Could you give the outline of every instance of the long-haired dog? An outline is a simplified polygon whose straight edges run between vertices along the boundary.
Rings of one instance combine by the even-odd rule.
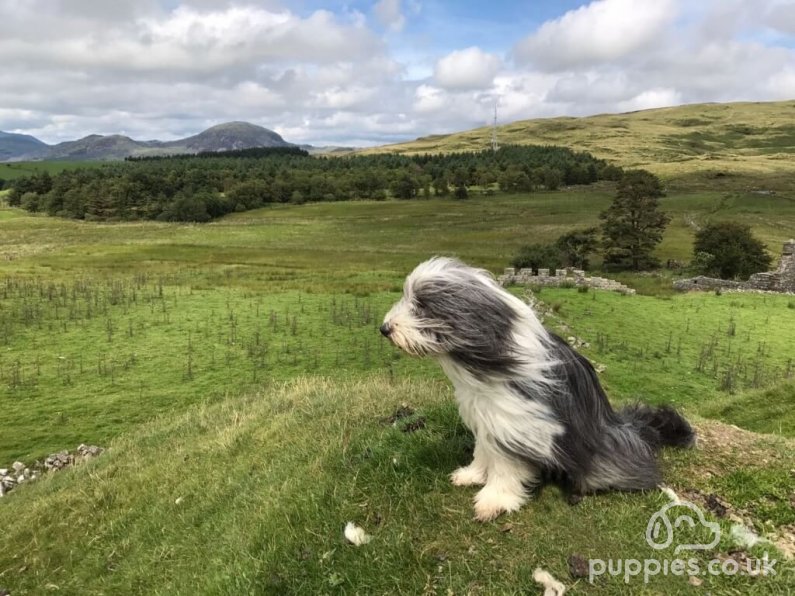
[[[661,481],[655,453],[663,445],[686,447],[692,445],[696,437],[687,421],[671,408],[634,405],[616,411],[611,407],[591,364],[559,337],[544,328],[530,306],[500,287],[489,273],[448,258],[436,257],[422,263],[407,277],[402,298],[389,310],[379,331],[410,355],[435,357],[453,384],[461,417],[476,438],[472,463],[453,472],[450,478],[455,485],[484,485],[475,498],[475,517],[482,522],[521,508],[529,492],[545,478],[560,480],[576,495],[609,489],[634,490],[654,488]]]

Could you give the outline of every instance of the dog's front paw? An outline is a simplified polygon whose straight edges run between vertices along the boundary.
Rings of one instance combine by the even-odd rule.
[[[476,520],[482,522],[491,521],[503,513],[507,513],[516,511],[523,505],[527,497],[523,494],[518,494],[489,486],[487,485],[476,494],[475,499],[475,503],[474,508]]]
[[[487,477],[486,472],[479,467],[472,465],[457,468],[450,476],[451,482],[456,486],[461,486],[482,485],[486,483]]]

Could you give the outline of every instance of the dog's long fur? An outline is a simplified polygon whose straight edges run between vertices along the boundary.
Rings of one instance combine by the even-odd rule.
[[[674,409],[635,405],[616,411],[611,407],[591,364],[559,337],[545,329],[529,306],[499,286],[489,273],[448,258],[435,257],[419,265],[406,279],[403,296],[386,315],[381,330],[394,344],[412,355],[436,357],[453,384],[462,419],[475,436],[474,461],[450,475],[454,485],[484,484],[475,498],[475,518],[484,521],[517,509],[527,500],[528,492],[545,477],[559,478],[576,494],[610,489],[633,490],[653,488],[661,481],[654,451],[665,445],[688,447],[696,440],[690,425]]]

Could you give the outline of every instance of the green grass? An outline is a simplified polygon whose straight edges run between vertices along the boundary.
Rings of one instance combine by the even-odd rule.
[[[531,576],[536,565],[549,569],[578,593],[625,593],[642,585],[604,577],[593,586],[567,577],[567,556],[644,558],[653,555],[643,537],[646,521],[665,501],[659,493],[598,495],[572,508],[552,486],[518,514],[485,526],[471,522],[471,490],[450,487],[446,474],[466,459],[473,440],[460,424],[446,379],[434,363],[407,358],[382,341],[376,329],[410,269],[432,254],[452,254],[499,272],[523,243],[552,240],[569,229],[596,224],[614,189],[604,186],[562,192],[438,201],[328,203],[274,207],[232,216],[208,225],[145,223],[103,224],[60,220],[0,207],[0,467],[92,441],[111,448],[96,461],[19,488],[0,501],[0,586],[15,594],[239,593],[534,593]],[[557,313],[547,322],[562,333],[587,340],[586,355],[607,367],[601,376],[613,400],[676,404],[695,420],[707,439],[699,452],[665,452],[666,479],[678,490],[693,489],[716,495],[747,512],[758,531],[776,536],[793,521],[789,499],[794,492],[790,364],[795,313],[791,297],[729,294],[670,295],[670,274],[620,276],[647,295],[628,296],[596,291],[545,289],[538,296]],[[722,217],[749,223],[775,253],[795,227],[795,203],[789,195],[715,191],[668,194],[662,206],[674,216],[657,256],[687,261],[694,226]],[[791,574],[765,579],[706,577],[704,588],[716,593],[783,593],[794,586]],[[425,417],[426,427],[411,434],[381,422],[405,401]],[[342,526],[353,519],[375,536],[373,544],[358,549],[342,543]],[[686,578],[656,577],[646,593],[686,592]],[[766,435],[743,433],[723,421]],[[725,538],[716,552],[732,548]]]
[[[433,254],[453,254],[494,271],[502,270],[523,244],[554,240],[567,230],[598,224],[598,214],[608,205],[615,190],[605,186],[567,191],[474,198],[467,201],[451,200],[325,203],[296,206],[276,206],[231,216],[208,225],[177,225],[154,223],[101,224],[28,216],[17,210],[0,210],[3,232],[0,238],[0,272],[45,272],[50,276],[71,276],[80,271],[111,273],[145,269],[152,273],[194,270],[214,284],[237,284],[270,291],[281,288],[368,292],[392,288],[415,264]],[[690,260],[695,227],[708,221],[728,219],[748,223],[776,257],[782,244],[795,230],[795,197],[785,193],[770,196],[746,192],[670,193],[660,204],[673,217],[657,255],[662,259]]]
[[[41,285],[10,278],[0,288],[0,402],[14,423],[0,435],[0,462],[31,460],[80,441],[103,443],[161,413],[184,409],[187,405],[258,388],[264,382],[308,374],[345,378],[375,371],[398,376],[417,371],[376,332],[384,312],[397,295],[382,294],[368,298],[346,295],[289,292],[264,295],[227,288],[195,288],[187,281],[180,285],[142,277],[101,282],[86,279],[67,285]]]
[[[32,161],[28,162],[12,162],[0,163],[0,179],[7,180],[13,180],[17,178],[28,176],[35,173],[47,172],[51,174],[55,174],[67,169],[72,169],[88,167],[99,167],[102,162],[84,161]]]
[[[791,383],[784,383],[759,391],[754,391],[718,398],[702,409],[703,414],[712,418],[723,420],[761,433],[795,435],[795,410],[792,406],[795,401],[795,385]]]
[[[460,423],[446,383],[373,378],[360,382],[300,379],[284,385],[265,385],[259,393],[188,408],[183,414],[161,418],[112,442],[111,451],[94,462],[60,473],[10,495],[0,508],[4,539],[0,545],[0,581],[16,595],[54,591],[67,594],[309,594],[466,593],[499,594],[539,593],[530,579],[535,567],[544,567],[571,586],[571,593],[685,593],[689,588],[686,577],[653,577],[646,587],[636,578],[626,585],[620,577],[601,577],[593,585],[568,578],[566,558],[575,553],[588,558],[674,558],[673,551],[652,551],[643,537],[649,517],[667,501],[660,493],[598,495],[572,508],[552,486],[504,524],[477,524],[470,521],[472,490],[451,487],[446,473],[468,459],[472,439]],[[758,462],[735,462],[720,497],[741,500],[748,507],[780,498],[769,491],[795,462],[790,454],[761,467]],[[702,589],[713,593],[782,594],[792,587],[792,577],[781,563],[776,578],[704,576]],[[715,484],[703,475],[704,455],[697,452],[666,452],[664,465],[675,486],[712,490]],[[426,428],[410,434],[381,421],[402,403],[408,403],[426,418]],[[370,544],[358,548],[345,544],[341,530],[347,521],[355,521],[374,537]],[[750,439],[745,446],[765,455],[784,454],[788,446],[774,439]],[[683,529],[679,540],[704,540],[703,532]],[[703,567],[714,552],[689,552]],[[715,551],[724,553],[731,545],[724,540]],[[723,451],[718,448],[710,454],[723,462]],[[759,481],[741,483],[740,475]],[[729,523],[721,522],[726,537]],[[766,548],[754,548],[759,557]]]
[[[693,293],[670,297],[626,296],[616,293],[591,291],[583,294],[573,290],[545,289],[537,296],[548,305],[554,305],[558,312],[546,321],[565,337],[571,333],[590,344],[584,351],[594,360],[607,366],[603,379],[613,396],[674,405],[704,415],[716,414],[716,403],[727,401],[727,395],[795,380],[795,355],[791,348],[790,330],[795,328],[795,310],[788,308],[788,296],[736,294]],[[784,390],[768,394],[763,407],[754,414],[747,409],[744,416],[713,416],[753,430],[778,433],[795,438],[795,425],[776,423],[779,411],[786,410],[793,394]],[[760,426],[760,418],[771,417],[768,424]]]

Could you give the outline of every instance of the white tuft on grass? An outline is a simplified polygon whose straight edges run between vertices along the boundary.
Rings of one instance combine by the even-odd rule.
[[[761,537],[743,524],[736,523],[731,526],[730,537],[735,545],[745,548],[750,548],[761,542],[765,542],[769,543],[770,541]]]
[[[533,574],[533,579],[544,587],[544,596],[564,596],[567,587],[561,582],[557,580],[548,572],[538,567]]]
[[[369,535],[362,528],[357,526],[354,522],[348,522],[345,527],[344,532],[344,536],[346,540],[356,546],[360,546],[369,543],[373,537]]]
[[[671,488],[660,485],[659,488],[673,503],[677,504],[681,504],[681,499]]]

